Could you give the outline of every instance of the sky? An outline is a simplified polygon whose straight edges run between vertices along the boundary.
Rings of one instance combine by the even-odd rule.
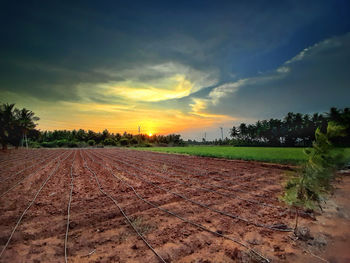
[[[224,128],[224,136],[228,136],[229,128],[242,122],[251,123],[260,119],[281,118],[290,111],[303,113],[326,112],[332,107],[350,107],[350,2],[346,0],[268,1],[87,1],[2,1],[0,12],[0,102],[16,103],[16,107],[25,107],[35,112],[40,118],[38,128],[42,130],[67,129],[90,129],[98,132],[106,128],[112,132],[124,132],[137,133],[140,125],[142,133],[164,134],[175,133],[181,134],[186,139],[202,139],[205,132],[209,140],[221,137],[220,126]]]

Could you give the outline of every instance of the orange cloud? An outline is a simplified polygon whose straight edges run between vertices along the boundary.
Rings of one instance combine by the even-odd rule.
[[[109,105],[74,103],[62,103],[62,108],[52,116],[44,115],[40,121],[39,128],[44,130],[63,129],[79,129],[77,128],[90,129],[96,131],[100,131],[106,128],[112,132],[122,132],[126,131],[132,133],[138,133],[138,126],[141,126],[141,132],[147,133],[160,134],[177,133],[195,127],[208,127],[216,123],[231,119],[231,117],[222,115],[184,113],[178,110],[169,109],[167,110],[159,110],[143,108],[139,109],[132,107]],[[36,113],[41,116],[40,112]]]

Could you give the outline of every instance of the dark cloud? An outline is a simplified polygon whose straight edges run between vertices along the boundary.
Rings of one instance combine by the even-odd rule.
[[[307,113],[328,111],[331,106],[344,107],[349,107],[350,87],[349,88],[350,78],[349,72],[350,64],[350,33],[345,35],[328,39],[306,49],[290,60],[285,63],[275,71],[263,74],[257,77],[245,79],[232,83],[227,83],[212,90],[209,96],[212,103],[209,110],[218,113],[223,113],[249,118],[258,118],[281,117],[290,111]]]
[[[89,109],[89,103],[112,105],[123,105],[129,110],[135,107],[159,110],[176,109],[187,115],[192,114],[194,98],[205,99],[206,113],[231,115],[249,119],[281,116],[289,111],[313,112],[326,110],[332,106],[348,106],[349,88],[349,34],[311,48],[298,60],[282,64],[306,48],[334,36],[343,35],[350,31],[350,2],[341,0],[289,1],[137,1],[88,1],[3,1],[0,10],[0,94],[10,94],[14,97],[39,99],[45,106],[54,102],[70,102],[70,106],[82,103]],[[171,89],[173,84],[165,85],[178,74],[186,77],[182,81],[189,81],[193,87],[190,95],[179,98],[154,102],[127,99],[113,90],[118,83],[128,83],[128,88],[134,85],[135,89],[149,87]],[[223,95],[215,101],[214,90]]]

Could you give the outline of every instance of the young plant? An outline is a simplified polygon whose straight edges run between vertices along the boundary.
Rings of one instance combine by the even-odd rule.
[[[331,183],[334,177],[335,171],[341,163],[343,156],[341,151],[333,146],[332,140],[341,136],[345,136],[345,128],[332,122],[329,122],[326,133],[324,133],[318,128],[315,133],[315,140],[311,149],[305,150],[305,154],[308,156],[308,160],[301,168],[298,173],[294,176],[286,183],[284,196],[282,198],[286,203],[296,209],[296,218],[295,231],[298,226],[298,211],[305,208],[314,210],[317,207],[321,209],[321,201],[324,201],[326,196],[332,188]]]

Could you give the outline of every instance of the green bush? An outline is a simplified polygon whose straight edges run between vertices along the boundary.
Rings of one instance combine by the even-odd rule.
[[[69,143],[70,142],[66,139],[61,139],[63,140],[57,140],[56,143],[58,147],[67,147]]]
[[[86,142],[82,141],[78,141],[77,144],[78,146],[76,147],[83,148],[84,148],[88,146],[88,144]]]
[[[42,147],[49,148],[56,148],[57,146],[57,145],[56,141],[51,141],[53,142],[42,142],[41,145]]]
[[[140,147],[152,147],[152,144],[148,143],[143,143],[138,146]]]
[[[285,193],[282,199],[288,204],[295,207],[314,209],[316,206],[320,207],[320,203],[331,190],[331,185],[336,169],[343,164],[341,160],[344,160],[342,152],[334,147],[331,141],[334,138],[345,136],[343,127],[331,122],[328,125],[326,133],[322,133],[320,129],[318,128],[315,133],[315,140],[311,149],[305,150],[305,154],[308,156],[308,160],[301,168],[297,176],[292,177],[287,183],[285,187]]]
[[[39,143],[35,141],[29,141],[28,144],[29,142],[29,147],[32,148],[41,148],[41,147],[40,143]]]
[[[103,141],[103,145],[105,145],[116,146],[117,144],[117,143],[114,139],[110,138],[108,138]]]
[[[129,140],[126,138],[122,138],[122,140],[121,138],[119,142],[121,146],[127,146],[129,144]]]
[[[95,141],[93,140],[88,140],[88,142],[87,142],[89,146],[94,146],[95,145]]]
[[[138,144],[138,140],[134,137],[130,140],[130,144],[133,145],[134,145]]]
[[[78,146],[78,142],[73,141],[69,141],[68,145],[66,145],[70,148],[77,148]]]

